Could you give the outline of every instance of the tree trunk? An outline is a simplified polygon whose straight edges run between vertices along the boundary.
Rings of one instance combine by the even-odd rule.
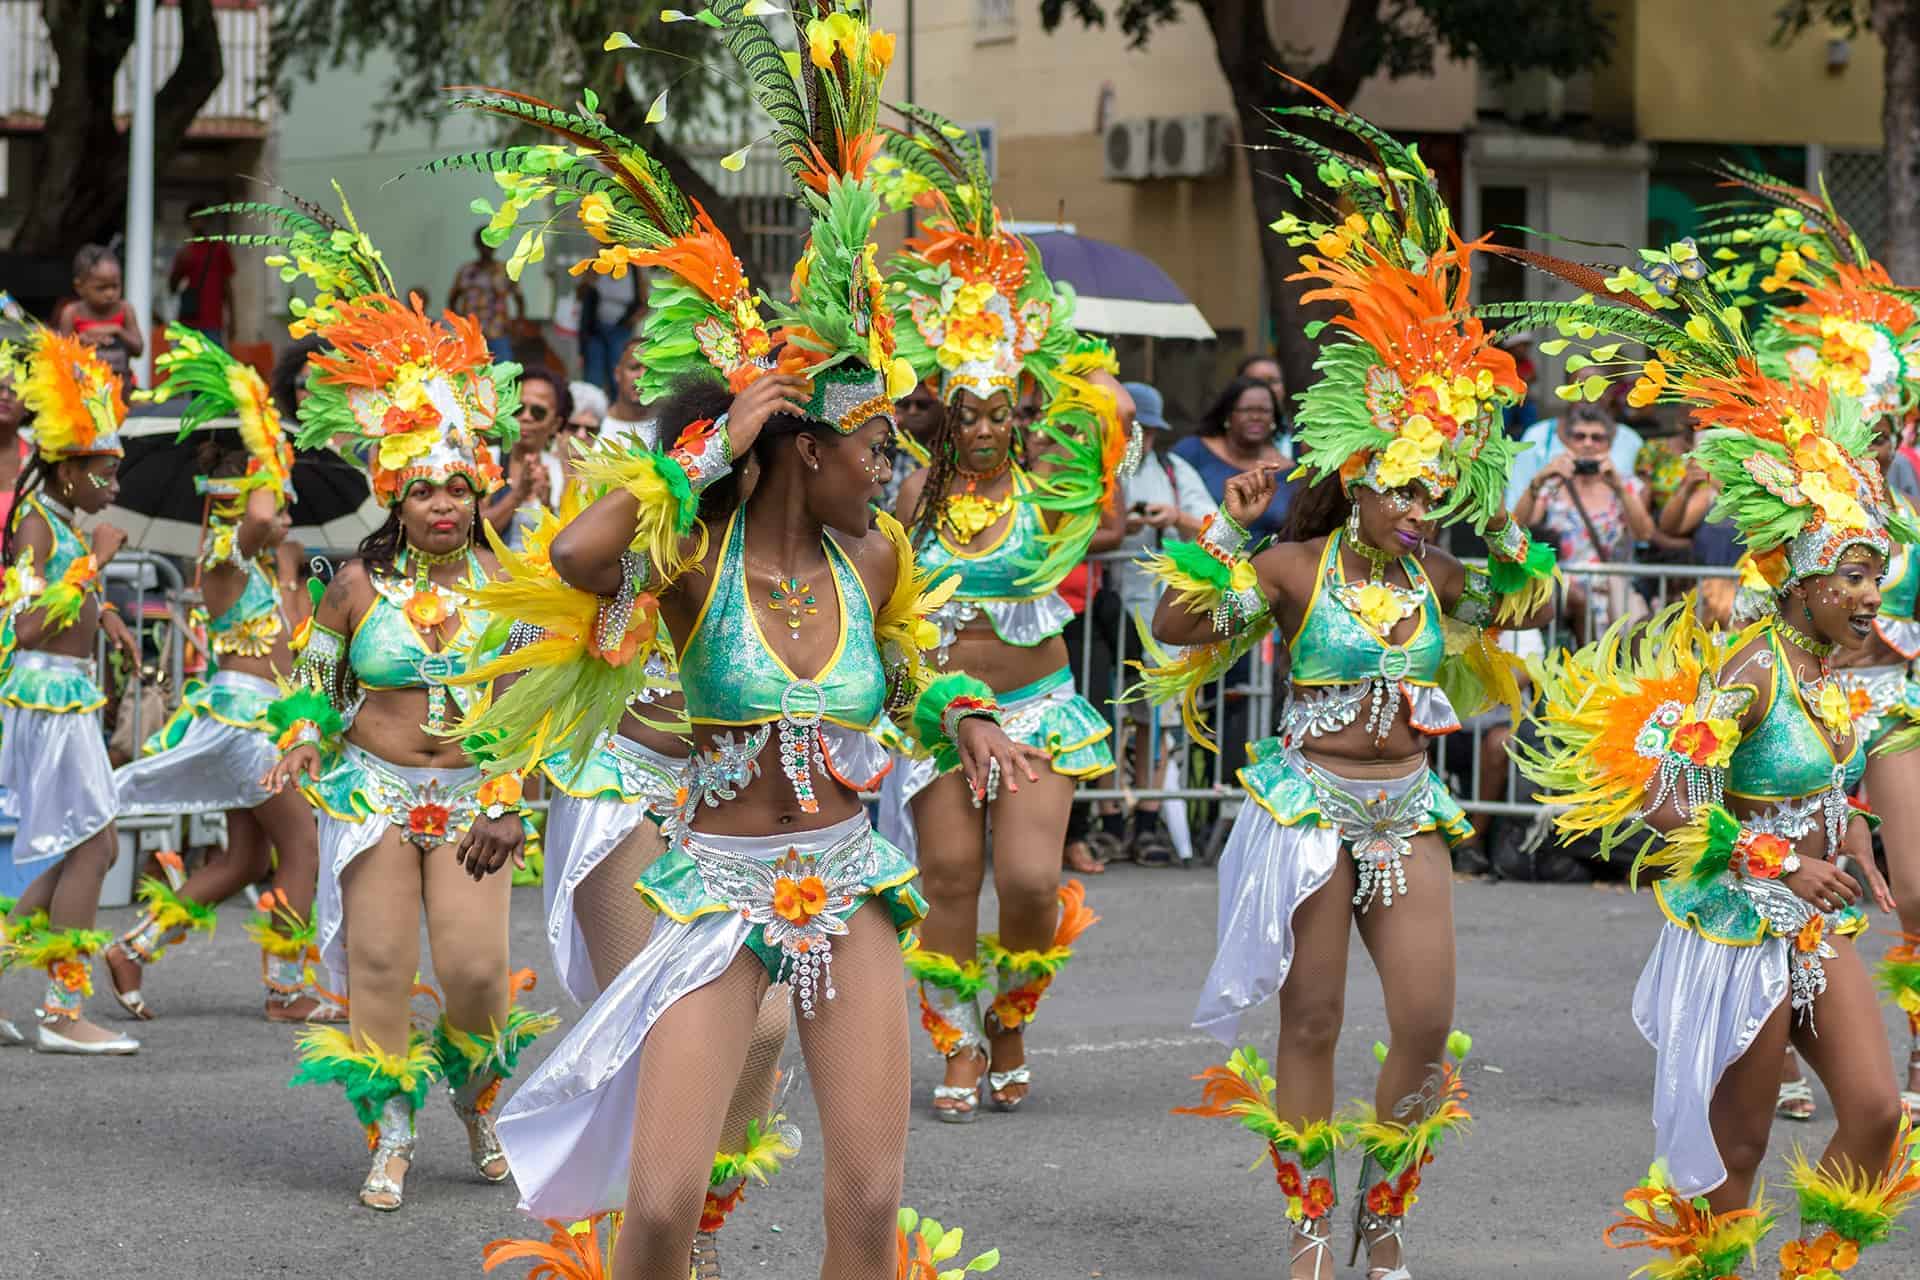
[[[1315,184],[1313,161],[1301,152],[1279,148],[1252,152],[1251,190],[1259,232],[1267,309],[1275,327],[1277,354],[1291,392],[1310,385],[1317,345],[1305,337],[1304,326],[1319,310],[1300,303],[1301,288],[1285,281],[1297,268],[1297,251],[1268,227],[1288,211],[1300,212],[1283,177],[1289,173],[1310,190]],[[1200,5],[1212,32],[1217,60],[1232,92],[1242,145],[1264,147],[1274,124],[1268,108],[1309,104],[1313,99],[1282,81],[1273,70],[1285,61],[1268,28],[1265,0],[1208,0]],[[1348,0],[1336,41],[1326,58],[1303,77],[1334,101],[1346,104],[1356,94],[1372,63],[1368,51],[1378,31],[1380,0]],[[1304,132],[1311,132],[1311,122],[1294,122]]]
[[[1920,0],[1873,0],[1871,25],[1885,47],[1883,107],[1886,239],[1880,255],[1894,281],[1920,281]]]
[[[113,114],[113,80],[133,43],[132,4],[92,0],[43,0],[42,9],[58,69],[42,134],[42,164],[12,246],[18,252],[62,257],[87,242],[104,242],[122,227],[129,165],[128,139],[116,126]],[[182,0],[183,41],[181,62],[155,95],[155,174],[164,173],[184,141],[191,122],[221,82],[224,65],[212,0]]]

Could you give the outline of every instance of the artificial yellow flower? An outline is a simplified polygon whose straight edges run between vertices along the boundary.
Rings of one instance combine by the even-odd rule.
[[[413,459],[426,453],[432,448],[437,432],[431,427],[381,437],[378,458],[380,467],[388,472],[402,469]]]
[[[851,59],[857,46],[861,29],[859,24],[848,14],[836,12],[823,19],[809,20],[805,29],[810,59],[815,66],[825,69],[832,66],[835,53],[839,52]]]
[[[1802,474],[1798,486],[1803,495],[1821,510],[1828,523],[1847,529],[1865,529],[1868,522],[1864,511],[1852,495],[1835,488],[1824,472],[1816,471]]]
[[[1361,584],[1349,586],[1342,596],[1342,601],[1349,611],[1377,636],[1385,638],[1406,615],[1401,597],[1383,584],[1369,581]]]
[[[581,224],[594,238],[604,244],[610,244],[614,241],[608,231],[608,224],[613,212],[611,203],[603,193],[593,192],[583,197],[579,203],[578,217]]]
[[[895,54],[896,40],[892,33],[874,29],[869,35],[869,62],[871,73],[877,77],[891,64]]]
[[[1382,457],[1379,472],[1380,482],[1389,489],[1397,488],[1418,478],[1439,455],[1444,446],[1444,439],[1425,415],[1416,415],[1405,423]]]

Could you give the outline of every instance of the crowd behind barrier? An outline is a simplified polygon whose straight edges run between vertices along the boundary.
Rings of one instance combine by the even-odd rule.
[[[1196,831],[1236,807],[1240,793],[1234,778],[1248,741],[1272,734],[1285,693],[1285,650],[1277,636],[1269,638],[1202,700],[1210,730],[1223,750],[1202,750],[1185,733],[1177,706],[1160,707],[1145,738],[1151,758],[1148,774],[1164,784],[1145,788],[1125,784],[1134,774],[1124,768],[1077,793],[1082,802],[1130,807],[1142,801],[1184,801],[1201,808],[1191,816]],[[114,737],[137,745],[157,729],[195,671],[189,639],[191,613],[198,601],[174,559],[129,548],[109,568],[109,595],[130,621],[136,619],[144,657],[138,668],[115,668],[101,731],[111,733],[118,717],[131,717],[131,726]],[[1558,649],[1576,640],[1565,623],[1567,593],[1580,590],[1600,607],[1590,609],[1588,626],[1596,630],[1622,614],[1643,618],[1697,589],[1706,615],[1724,620],[1737,571],[1720,566],[1607,562],[1565,571],[1554,620],[1541,632],[1509,634],[1506,641],[1522,657]],[[1504,708],[1465,718],[1463,731],[1434,743],[1434,763],[1468,813],[1537,822],[1542,811],[1505,755],[1504,742],[1514,729]],[[1145,711],[1121,699],[1138,677],[1144,619],[1121,607],[1102,608],[1095,603],[1079,636],[1081,672],[1108,677],[1109,687],[1080,689],[1108,717],[1118,758],[1130,750]],[[122,822],[123,853],[190,843],[181,818],[147,815]],[[132,873],[123,865],[109,881],[108,901],[126,901]],[[1128,553],[1092,555],[1089,561],[1110,566]],[[166,692],[164,701],[149,695],[157,678]],[[1095,646],[1105,646],[1110,661],[1094,662]],[[11,824],[0,818],[0,835],[6,835]]]

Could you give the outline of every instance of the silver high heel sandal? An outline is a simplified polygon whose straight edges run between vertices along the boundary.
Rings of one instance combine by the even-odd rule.
[[[700,1231],[695,1234],[690,1258],[691,1274],[690,1280],[723,1280],[717,1246],[717,1233]]]
[[[359,1201],[364,1207],[381,1212],[395,1212],[403,1206],[403,1184],[388,1173],[390,1160],[404,1159],[411,1168],[416,1146],[412,1111],[404,1097],[395,1096],[388,1099],[380,1114],[370,1170],[359,1192]],[[390,1197],[391,1203],[376,1202],[372,1197]]]
[[[1399,1247],[1400,1263],[1392,1267],[1368,1265],[1365,1280],[1413,1280],[1412,1274],[1405,1266],[1404,1216],[1387,1216],[1372,1212],[1367,1205],[1368,1192],[1374,1181],[1372,1175],[1379,1166],[1370,1153],[1363,1158],[1354,1225],[1354,1235],[1348,1265],[1356,1265],[1363,1248],[1371,1257],[1372,1249],[1391,1239]]]
[[[1328,1278],[1334,1274],[1332,1239],[1333,1226],[1329,1216],[1290,1223],[1292,1250],[1289,1266],[1289,1278],[1297,1273],[1298,1262],[1309,1256],[1312,1262],[1311,1280],[1321,1280],[1323,1264]]]
[[[448,1092],[453,1108],[467,1129],[471,1159],[478,1175],[485,1181],[496,1184],[504,1182],[512,1175],[505,1153],[498,1140],[491,1114],[493,1101],[498,1092],[499,1079],[487,1070],[475,1073],[460,1089],[449,1088]]]
[[[1903,1108],[1910,1120],[1920,1124],[1920,1091],[1903,1088],[1900,1095]],[[1915,1070],[1920,1068],[1920,1038],[1916,1038],[1910,1050],[1907,1061],[1908,1080],[1910,1080]]]

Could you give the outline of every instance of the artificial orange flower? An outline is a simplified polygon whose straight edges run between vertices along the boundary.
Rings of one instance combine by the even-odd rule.
[[[1022,1025],[1033,1017],[1045,988],[1044,984],[1016,988],[1001,994],[993,1001],[991,1012],[1002,1029],[1011,1030]]]
[[[429,628],[438,626],[447,619],[449,612],[444,600],[436,590],[419,590],[407,599],[403,609],[407,617],[418,627]]]
[[[733,1190],[721,1197],[711,1191],[707,1192],[703,1203],[699,1231],[710,1233],[720,1231],[730,1213],[744,1200],[745,1181],[735,1185]]]
[[[1791,844],[1780,836],[1771,834],[1751,834],[1743,839],[1745,871],[1748,875],[1768,879],[1776,879],[1780,875],[1785,859],[1791,852]]]
[[[1696,720],[1681,725],[1675,732],[1670,744],[1670,750],[1694,763],[1703,765],[1710,764],[1721,746],[1721,738],[1707,722]]]
[[[1325,1216],[1332,1208],[1335,1202],[1334,1190],[1329,1179],[1322,1177],[1317,1177],[1312,1179],[1303,1198],[1304,1202],[1303,1208],[1304,1214],[1308,1219],[1317,1219]]]
[[[482,783],[476,793],[476,799],[483,808],[498,804],[507,807],[517,806],[521,801],[524,790],[522,781],[518,774],[506,773],[491,778]]]
[[[937,1052],[943,1057],[951,1056],[959,1047],[963,1036],[962,1030],[939,1015],[922,994],[920,998],[921,1012],[921,1024],[928,1033]]]
[[[1298,1165],[1290,1160],[1282,1159],[1278,1148],[1271,1148],[1276,1168],[1276,1181],[1283,1193],[1289,1197],[1304,1197],[1305,1193],[1301,1171]]]
[[[87,995],[93,993],[87,965],[75,959],[66,959],[56,962],[50,966],[50,976],[64,987],[67,991]]]
[[[1817,952],[1823,937],[1825,922],[1823,915],[1816,914],[1807,921],[1796,937],[1795,944],[1796,949],[1803,953]]]
[[[1847,690],[1849,715],[1850,719],[1856,719],[1869,715],[1872,710],[1872,697],[1869,691],[1859,686]]]
[[[794,924],[803,926],[826,908],[825,886],[817,876],[809,875],[797,880],[786,876],[777,879],[774,887],[773,902],[775,913]]]
[[[408,825],[410,833],[417,835],[444,836],[447,832],[450,816],[449,810],[443,805],[429,803],[414,806],[408,813]]]

